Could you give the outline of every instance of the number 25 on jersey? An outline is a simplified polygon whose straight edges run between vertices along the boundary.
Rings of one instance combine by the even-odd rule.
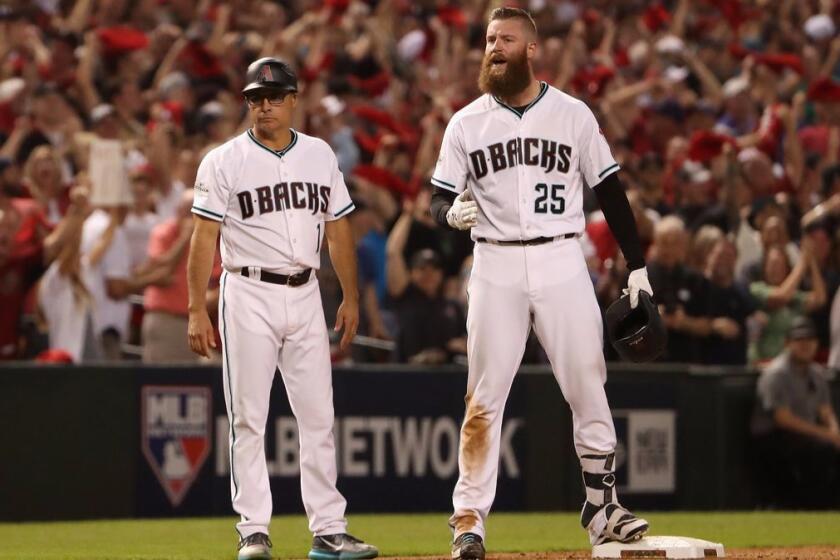
[[[549,186],[545,183],[539,183],[534,187],[538,195],[535,201],[534,212],[540,214],[545,214],[549,213],[557,215],[563,214],[565,207],[565,200],[562,196],[565,186],[560,184],[553,184]]]

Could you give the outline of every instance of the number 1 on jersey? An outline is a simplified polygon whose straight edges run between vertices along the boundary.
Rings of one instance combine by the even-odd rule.
[[[316,247],[316,253],[320,252],[321,242],[321,225],[320,222],[317,226]]]
[[[563,213],[565,209],[565,201],[562,195],[566,185],[553,184],[549,187],[546,183],[539,183],[534,187],[539,196],[535,200],[535,213],[545,214],[550,213],[559,215]],[[550,203],[546,202],[549,197],[550,192]]]

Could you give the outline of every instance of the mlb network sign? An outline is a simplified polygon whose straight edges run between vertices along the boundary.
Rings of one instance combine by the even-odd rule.
[[[431,417],[345,416],[336,418],[333,431],[336,447],[338,474],[345,477],[362,478],[416,478],[431,477],[439,479],[449,479],[457,474],[460,427],[455,418],[448,416]],[[300,473],[300,448],[297,422],[293,416],[279,416],[274,418],[274,432],[273,453],[266,451],[269,475],[273,477],[297,477]],[[509,418],[504,421],[500,441],[500,476],[518,480],[521,475],[521,468],[516,456],[513,439],[524,425],[522,418]],[[217,476],[229,475],[228,433],[229,427],[227,417],[216,417],[215,470]]]
[[[181,504],[210,452],[212,400],[210,388],[195,386],[143,386],[141,396],[142,426],[141,435],[142,452],[174,508]]]

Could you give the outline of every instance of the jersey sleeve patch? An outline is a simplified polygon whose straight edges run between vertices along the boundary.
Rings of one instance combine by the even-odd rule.
[[[194,205],[191,209],[192,212],[196,214],[219,222],[223,221],[224,217],[220,214],[195,206]]]
[[[216,221],[223,221],[228,209],[231,189],[229,188],[228,181],[225,175],[219,168],[220,151],[214,149],[203,158],[198,168],[194,185],[194,198],[191,212]]]

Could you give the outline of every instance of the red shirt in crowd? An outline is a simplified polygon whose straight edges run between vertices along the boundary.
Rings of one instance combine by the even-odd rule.
[[[18,351],[20,319],[29,302],[29,296],[40,275],[44,271],[42,249],[42,240],[46,225],[42,214],[33,201],[25,199],[11,199],[10,209],[19,216],[20,221],[11,239],[11,248],[7,259],[0,263],[0,360],[8,360],[18,358]]]
[[[148,286],[144,293],[144,305],[145,311],[158,311],[180,316],[188,317],[188,295],[187,272],[188,251],[184,249],[175,269],[172,283],[166,286]],[[153,260],[161,258],[174,244],[180,235],[180,221],[176,219],[170,219],[156,226],[151,232],[148,249],[148,257]],[[217,249],[215,256],[211,277],[211,283],[217,284],[221,274],[221,259]]]

